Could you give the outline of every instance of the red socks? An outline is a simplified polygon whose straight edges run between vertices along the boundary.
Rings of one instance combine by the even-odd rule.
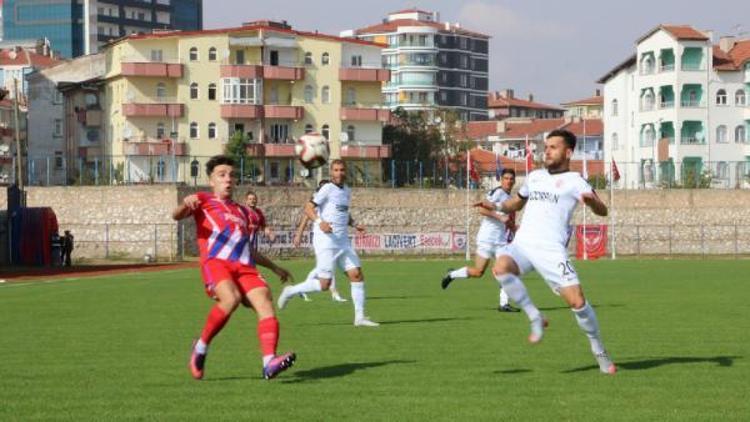
[[[279,324],[277,319],[274,315],[273,317],[268,317],[258,321],[257,328],[257,333],[263,357],[264,356],[271,355],[275,355],[279,336]]]
[[[208,317],[200,338],[207,346],[209,344],[214,336],[219,333],[229,319],[230,314],[227,313],[217,305],[215,305],[208,314]]]

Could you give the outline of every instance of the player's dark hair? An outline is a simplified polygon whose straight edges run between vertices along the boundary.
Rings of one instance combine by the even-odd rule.
[[[210,158],[206,164],[206,171],[209,178],[215,167],[219,165],[228,165],[234,167],[235,163],[233,159],[227,156],[223,155],[218,155]]]
[[[561,129],[557,129],[552,131],[547,135],[547,139],[554,137],[562,137],[567,147],[574,151],[577,141],[576,135],[571,132],[567,130]]]
[[[331,181],[327,179],[323,179],[319,182],[318,187],[319,188],[326,184],[330,182]]]
[[[343,166],[346,167],[346,163],[341,159],[332,159],[330,163],[330,168],[332,169],[334,165],[336,165],[338,164]]]
[[[252,195],[253,197],[254,195],[257,199],[257,194],[253,191],[251,190],[247,192],[245,196],[246,198]]]
[[[514,169],[510,168],[503,168],[503,169],[501,172],[501,176],[505,175],[506,174],[511,174],[514,178],[516,177],[516,173]]]

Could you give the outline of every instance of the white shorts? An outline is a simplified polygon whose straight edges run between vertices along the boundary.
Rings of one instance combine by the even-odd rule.
[[[558,295],[561,288],[580,284],[579,283],[578,277],[573,266],[568,257],[567,251],[563,246],[551,245],[539,245],[529,246],[513,242],[505,247],[502,251],[500,255],[506,255],[511,257],[517,265],[522,275],[532,270],[536,270],[554,292]]]
[[[487,260],[492,258],[496,258],[503,255],[503,251],[507,244],[503,244],[499,243],[482,241],[477,241],[477,247],[476,254],[480,257]]]
[[[356,253],[350,245],[339,248],[320,248],[315,250],[316,258],[316,268],[318,272],[318,277],[324,279],[332,279],[337,264],[345,272],[362,266]]]

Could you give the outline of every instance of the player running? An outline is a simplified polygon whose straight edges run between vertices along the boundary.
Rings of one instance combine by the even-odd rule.
[[[278,309],[283,309],[289,300],[299,293],[318,292],[329,288],[336,265],[340,266],[347,275],[351,283],[351,293],[355,313],[354,326],[374,327],[380,325],[368,318],[364,312],[366,298],[364,278],[359,259],[351,244],[348,234],[348,226],[354,227],[361,232],[365,230],[364,226],[355,224],[349,213],[351,198],[351,189],[345,185],[346,177],[346,166],[343,160],[337,159],[330,162],[331,183],[326,184],[317,191],[312,199],[305,207],[305,213],[310,220],[314,222],[314,234],[313,241],[316,254],[317,277],[309,279],[302,283],[284,288],[278,300]]]
[[[172,214],[173,219],[178,220],[193,216],[196,222],[197,240],[200,252],[201,273],[207,295],[216,301],[210,312],[200,337],[194,344],[189,363],[191,374],[196,380],[203,377],[208,348],[212,340],[222,329],[240,303],[255,310],[258,319],[257,333],[262,353],[264,379],[270,379],[292,366],[297,356],[291,352],[275,355],[279,336],[279,325],[274,313],[271,294],[266,282],[256,268],[256,264],[270,269],[284,281],[290,277],[289,273],[258,252],[254,246],[256,235],[251,221],[250,210],[232,200],[234,181],[233,160],[224,156],[214,156],[205,164],[213,193],[201,192],[185,197],[182,204],[175,208]]]
[[[502,170],[500,186],[490,191],[484,201],[474,204],[478,211],[483,217],[476,237],[477,247],[474,267],[466,266],[456,270],[449,270],[442,280],[441,285],[444,290],[456,279],[475,278],[480,278],[484,275],[490,259],[497,259],[505,245],[511,242],[516,229],[515,224],[515,213],[505,214],[497,211],[502,203],[510,198],[510,194],[515,182],[515,173],[513,169],[506,168]],[[505,312],[519,312],[520,310],[510,305],[508,296],[501,286],[499,296],[499,304],[498,311]]]
[[[553,130],[546,138],[544,159],[546,168],[531,172],[516,196],[504,202],[501,207],[502,212],[508,213],[520,210],[526,205],[521,226],[513,242],[505,248],[503,255],[495,262],[493,273],[509,296],[521,307],[531,321],[531,333],[528,338],[531,344],[541,342],[547,321],[530,299],[525,286],[519,277],[533,269],[541,275],[552,290],[570,306],[579,326],[589,338],[591,349],[602,373],[615,374],[616,368],[605,349],[600,334],[599,325],[594,310],[585,298],[576,273],[568,257],[567,246],[570,234],[569,221],[578,201],[582,202],[597,215],[606,216],[608,211],[606,206],[580,174],[569,170],[570,160],[576,146],[576,136],[567,130]]]
[[[298,226],[293,239],[293,246],[299,248],[301,244],[302,236],[307,227],[309,221],[311,221],[303,211],[301,220]],[[331,283],[329,288],[332,300],[336,302],[347,302],[347,300],[341,296],[336,287],[336,283],[335,272],[331,274]],[[308,274],[305,281],[309,280],[312,278],[317,278],[317,266]],[[320,181],[315,193],[326,184],[330,182],[324,179]],[[305,293],[298,293],[305,301],[310,301],[310,300]],[[314,250],[317,257],[318,251]]]

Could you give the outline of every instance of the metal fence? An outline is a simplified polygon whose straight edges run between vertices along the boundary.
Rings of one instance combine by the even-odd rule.
[[[617,225],[613,231],[610,227],[607,245],[607,256],[611,256],[613,245],[617,256],[656,256],[675,257],[682,256],[705,257],[715,256],[742,257],[750,255],[750,225],[735,224],[731,225]],[[60,223],[60,230],[70,230],[75,237],[74,260],[85,259],[143,259],[147,256],[162,261],[176,261],[197,255],[194,226],[190,224],[177,223],[171,224],[155,223],[133,224],[80,224]],[[475,252],[475,237],[477,227],[470,227],[470,237],[465,236],[465,225],[459,224],[455,226],[424,225],[420,226],[396,226],[384,225],[368,227],[369,238],[353,239],[355,246],[362,254],[387,255],[442,255],[465,256],[467,244],[471,255]],[[275,227],[276,240],[272,242],[262,237],[259,246],[261,251],[271,256],[286,257],[311,255],[309,232],[304,234],[301,248],[293,247],[294,226]],[[577,246],[575,237],[570,241],[569,250],[573,256]]]
[[[656,161],[648,159],[637,162],[616,162],[615,166],[620,177],[615,183],[614,187],[618,189],[681,189],[685,188],[696,189],[714,188],[723,189],[750,189],[750,161],[703,161],[699,159],[686,158],[681,162],[671,160],[663,161]],[[610,170],[606,164],[604,182],[609,180]]]

